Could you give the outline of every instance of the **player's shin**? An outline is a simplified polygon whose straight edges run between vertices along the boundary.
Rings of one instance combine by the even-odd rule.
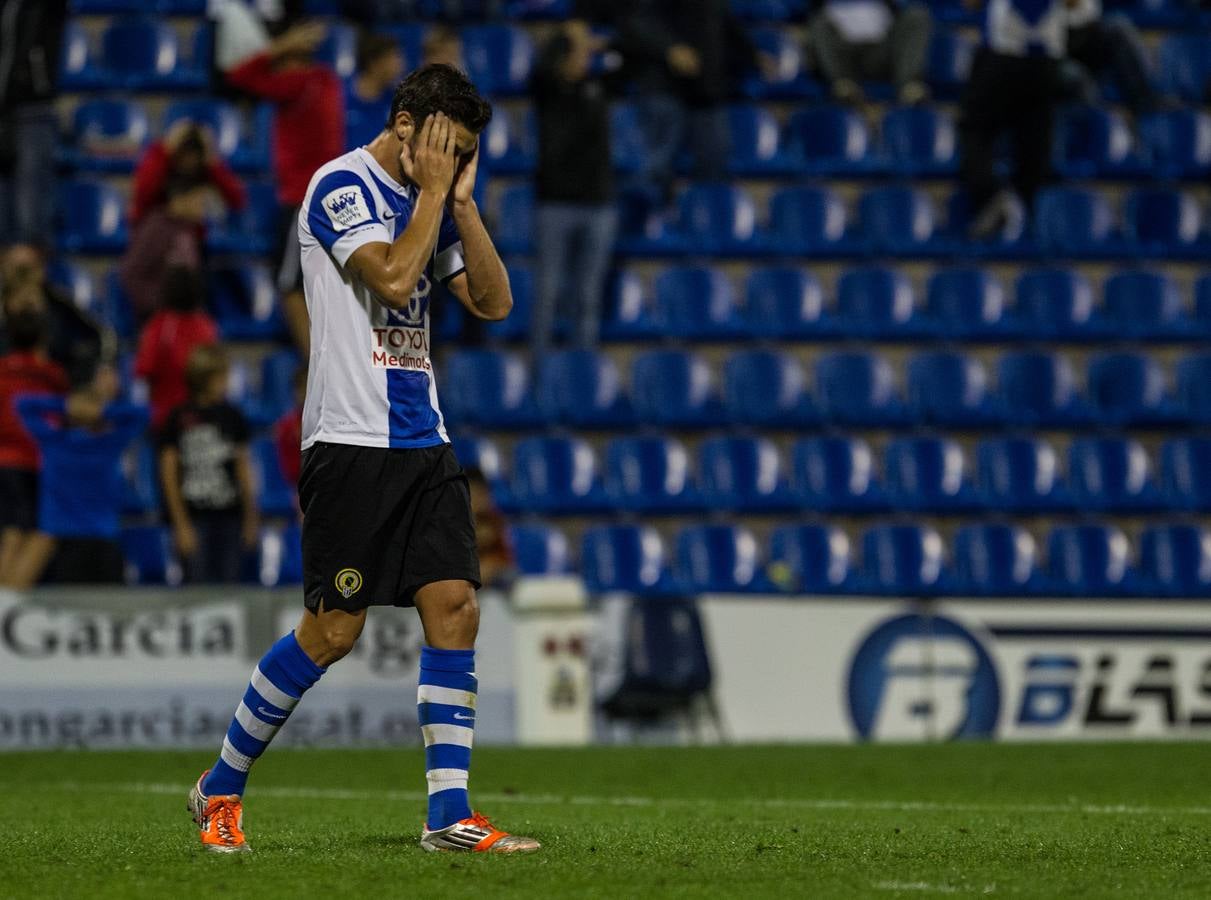
[[[477,686],[473,650],[446,650],[425,646],[421,652],[418,698],[418,716],[426,748],[426,771],[429,798],[427,826],[430,830],[444,828],[471,816],[467,786],[474,731]]]

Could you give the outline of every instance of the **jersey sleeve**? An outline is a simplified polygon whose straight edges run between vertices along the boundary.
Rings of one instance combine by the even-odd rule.
[[[346,170],[338,170],[325,175],[314,187],[307,212],[307,220],[311,233],[342,267],[360,246],[373,242],[390,243],[392,239],[388,230],[379,217],[373,205],[373,197],[362,179],[356,173]]]
[[[457,275],[465,270],[462,241],[456,226],[451,216],[444,212],[435,251],[433,273],[435,279],[444,284]]]

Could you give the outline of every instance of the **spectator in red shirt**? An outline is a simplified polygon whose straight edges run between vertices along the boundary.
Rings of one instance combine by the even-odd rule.
[[[65,395],[69,388],[68,376],[63,368],[51,360],[48,351],[50,336],[47,310],[43,294],[35,291],[7,291],[4,296],[3,312],[8,351],[0,357],[0,584],[13,583],[18,563],[26,553],[28,543],[37,532],[40,455],[36,442],[26,429],[16,409],[16,399],[21,396]]]
[[[344,152],[345,130],[344,90],[339,78],[330,68],[315,61],[312,54],[325,35],[324,25],[310,23],[292,26],[266,47],[228,71],[227,78],[234,87],[275,104],[273,131],[273,162],[281,211],[279,223],[281,252],[277,287],[283,298],[283,309],[293,337],[304,357],[309,356],[309,321],[302,290],[300,252],[296,231],[298,212],[312,176],[319,167]]]
[[[195,347],[215,344],[218,339],[218,327],[211,317],[203,308],[203,292],[200,274],[187,268],[173,268],[166,275],[163,293],[163,309],[151,318],[141,333],[135,361],[134,375],[148,383],[152,430],[158,432],[172,410],[186,401],[189,395],[186,377],[187,363]]]

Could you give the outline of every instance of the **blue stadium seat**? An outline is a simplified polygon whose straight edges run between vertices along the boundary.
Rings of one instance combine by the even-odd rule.
[[[742,526],[720,525],[697,525],[684,527],[677,536],[676,545],[675,571],[678,583],[689,593],[723,593],[759,590],[766,586],[762,571],[758,543],[752,532]]]
[[[97,303],[91,310],[100,319],[112,326],[119,337],[132,342],[137,335],[133,305],[121,284],[118,270],[114,267],[105,278],[105,284]]]
[[[731,173],[742,176],[757,176],[782,173],[787,170],[788,164],[781,153],[779,125],[771,112],[761,106],[750,104],[732,105],[728,112],[731,135],[731,148],[728,165]]]
[[[642,354],[635,358],[632,369],[632,402],[639,421],[648,424],[678,427],[703,427],[717,425],[722,411],[721,404],[715,390],[714,375],[710,366],[702,356],[675,350],[656,350]]]
[[[233,161],[242,146],[244,134],[240,113],[234,105],[224,101],[207,97],[174,100],[165,110],[162,127],[165,132],[179,121],[188,120],[206,127],[213,135],[216,151],[227,160]]]
[[[1197,525],[1173,524],[1149,527],[1141,535],[1139,572],[1148,592],[1170,597],[1204,597],[1211,593],[1211,532]]]
[[[889,267],[870,265],[847,270],[839,278],[837,284],[837,317],[839,328],[847,335],[878,338],[913,337],[919,333],[920,325],[916,298],[910,281],[901,270]]]
[[[818,356],[815,366],[815,383],[817,403],[824,420],[833,423],[856,425],[897,425],[905,420],[903,405],[896,391],[895,380],[890,364],[884,356],[858,351],[836,351]]]
[[[129,172],[150,139],[150,124],[145,108],[138,102],[114,99],[93,99],[81,103],[74,112],[72,134],[74,145],[70,150],[68,161],[77,168],[92,171],[117,172]]]
[[[841,528],[807,524],[779,526],[771,533],[770,546],[769,576],[776,586],[784,590],[804,594],[828,594],[843,593],[850,589],[853,576],[850,540]]]
[[[178,584],[181,579],[181,571],[173,556],[171,538],[167,528],[159,526],[138,526],[122,528],[119,539],[125,561],[125,579],[129,585],[151,585]]]
[[[804,507],[825,512],[866,512],[885,507],[885,499],[876,479],[873,453],[868,443],[860,438],[834,437],[817,437],[798,441],[792,448],[792,490]]]
[[[1167,398],[1164,373],[1156,359],[1149,355],[1123,352],[1101,354],[1090,359],[1087,381],[1087,396],[1091,414],[1099,424],[1118,426],[1165,423],[1172,418],[1172,410]]]
[[[1211,424],[1211,354],[1204,353],[1188,356],[1178,361],[1176,371],[1175,413],[1181,419],[1202,425]]]
[[[1120,438],[1087,438],[1073,441],[1069,449],[1068,486],[1074,505],[1079,509],[1129,512],[1157,507],[1159,501],[1159,494],[1153,482],[1148,454],[1138,441]]]
[[[534,304],[534,281],[532,267],[527,263],[511,260],[506,265],[508,273],[513,304],[511,311],[505,319],[486,323],[485,332],[491,338],[502,341],[519,341],[527,339],[531,333],[531,326]]]
[[[700,507],[700,499],[690,475],[689,455],[683,443],[674,438],[651,436],[618,438],[607,444],[604,486],[605,494],[611,505],[619,509],[649,513],[682,511]]]
[[[520,124],[504,110],[498,110],[480,137],[484,168],[495,174],[528,174],[533,172],[536,162],[537,149],[536,145],[537,123],[532,109],[528,109]]]
[[[1147,152],[1149,169],[1159,178],[1201,178],[1211,171],[1211,115],[1201,109],[1169,109],[1142,117],[1139,127]]]
[[[492,95],[515,95],[524,93],[527,87],[533,62],[534,46],[526,29],[506,25],[490,24],[464,27],[460,29],[463,46],[463,54],[468,74],[481,90]]]
[[[711,184],[695,184],[682,192],[679,198],[676,238],[686,249],[699,254],[744,254],[753,251],[756,234],[756,209],[753,199],[745,189],[736,185],[724,183]]]
[[[1211,274],[1196,279],[1193,290],[1193,318],[1192,327],[1195,333],[1205,337],[1211,336]]]
[[[957,267],[938,270],[929,278],[925,310],[929,334],[968,339],[1003,338],[1011,328],[1003,284],[999,280],[984,269],[973,267]]]
[[[888,503],[896,509],[945,513],[968,508],[973,504],[973,493],[966,479],[964,454],[961,446],[953,440],[927,437],[895,439],[887,445],[884,455],[884,487]]]
[[[1128,270],[1112,275],[1105,283],[1101,318],[1111,336],[1135,339],[1189,337],[1189,324],[1185,321],[1183,299],[1174,280],[1163,273],[1140,270]]]
[[[860,216],[863,235],[873,251],[901,256],[933,253],[942,248],[937,238],[937,215],[933,202],[925,192],[914,187],[890,186],[873,189],[864,194],[860,202]]]
[[[789,508],[793,505],[783,477],[781,460],[776,446],[766,438],[726,436],[705,440],[699,448],[698,482],[703,503],[707,508],[752,511],[771,511]]]
[[[1135,575],[1131,562],[1131,545],[1125,534],[1117,527],[1093,524],[1055,527],[1048,537],[1048,571],[1051,588],[1058,594],[1095,597],[1124,595],[1131,592],[1135,584]]]
[[[217,269],[210,276],[211,307],[224,338],[238,341],[247,340],[252,341],[275,340],[286,333],[273,276],[268,267],[262,263],[251,263],[247,265]]]
[[[1057,425],[1070,426],[1085,419],[1085,412],[1076,393],[1075,380],[1071,364],[1064,355],[1043,351],[1021,351],[1006,353],[999,361],[996,401],[999,405],[999,414],[1007,422],[1026,426]]]
[[[956,532],[953,543],[953,564],[954,586],[956,593],[978,596],[1030,596],[1040,589],[1037,565],[1037,545],[1031,534],[1023,528],[1006,524],[988,523],[963,526]]]
[[[122,513],[130,515],[142,515],[159,512],[161,508],[161,498],[157,449],[151,441],[138,441],[128,448],[122,457],[122,467],[124,479]]]
[[[521,357],[514,354],[489,350],[461,350],[450,354],[442,373],[441,404],[446,415],[452,422],[475,424],[490,428],[511,429],[524,429],[536,423],[538,418],[530,393],[530,374]]]
[[[930,106],[913,106],[889,110],[882,122],[883,144],[894,172],[906,177],[954,173],[957,164],[956,155],[957,141],[955,124],[949,116]]]
[[[1018,328],[1028,337],[1047,340],[1066,339],[1086,339],[1097,336],[1094,293],[1087,279],[1076,271],[1063,269],[1032,269],[1021,274],[1016,283],[1016,301],[1014,311]]]
[[[508,227],[497,230],[495,242],[500,252],[507,254],[527,254],[532,250],[535,227],[535,201],[533,187],[529,184],[520,184],[505,189],[500,196],[497,222],[508,223]]]
[[[806,4],[801,0],[734,0],[729,4],[732,14],[746,21],[763,22],[778,22],[793,21],[806,10]]]
[[[653,595],[667,592],[670,588],[666,549],[660,534],[652,527],[632,525],[596,526],[584,534],[581,555],[581,570],[588,590],[594,594],[621,592],[639,595]]]
[[[267,528],[262,531],[258,564],[258,578],[263,587],[278,587],[301,584],[303,580],[303,573],[301,539],[301,529],[298,524],[292,523],[283,528]]]
[[[794,161],[798,169],[813,175],[851,175],[869,173],[874,167],[870,152],[870,136],[865,122],[859,114],[850,109],[837,106],[820,106],[801,110],[793,114],[787,122],[784,146],[789,159]]]
[[[1051,511],[1069,506],[1069,501],[1060,481],[1059,458],[1053,446],[1045,441],[1032,438],[1004,438],[981,441],[977,449],[977,491],[981,502],[987,509],[1026,513]]]
[[[932,527],[907,524],[884,524],[871,527],[863,534],[863,557],[861,575],[863,588],[875,594],[905,597],[935,596],[945,588],[945,565],[944,546],[941,536]]]
[[[528,511],[548,513],[582,513],[599,510],[602,500],[595,455],[591,447],[581,439],[559,437],[538,437],[524,439],[516,445],[513,458],[512,498],[519,507]]]
[[[940,99],[956,99],[968,82],[975,53],[975,43],[965,34],[957,29],[935,27],[930,47],[927,70],[929,81]]]
[[[1172,34],[1165,38],[1159,48],[1157,58],[1158,80],[1163,90],[1173,93],[1185,100],[1197,103],[1204,100],[1211,75],[1211,38],[1203,34]]]
[[[70,210],[70,215],[64,215],[59,235],[59,245],[65,251],[79,253],[118,253],[125,249],[128,241],[126,222],[126,202],[110,184],[92,181],[70,181],[59,186],[59,210],[64,211]]]
[[[612,104],[610,116],[611,157],[614,168],[623,173],[634,173],[642,168],[646,155],[646,145],[636,109],[632,104],[625,102]]]
[[[49,283],[67,294],[79,308],[89,312],[100,318],[105,318],[105,313],[102,308],[102,300],[94,279],[88,270],[63,258],[50,260],[47,267]]]
[[[847,213],[844,203],[839,196],[829,188],[810,186],[795,186],[778,190],[772,197],[770,203],[770,224],[766,239],[769,246],[781,253],[798,254],[837,252],[846,246]]]
[[[826,330],[824,316],[824,295],[818,279],[805,268],[787,267],[759,268],[752,271],[746,283],[746,300],[743,312],[747,331],[754,336],[787,340],[820,336]]]
[[[344,81],[355,75],[357,59],[357,32],[353,26],[331,21],[326,24],[326,32],[323,40],[316,49],[315,56],[317,60],[326,64]]]
[[[1162,491],[1167,506],[1176,509],[1211,511],[1211,438],[1178,438],[1167,441],[1161,448]]]
[[[589,428],[619,428],[634,420],[629,401],[624,392],[618,367],[610,355],[587,350],[566,350],[552,353],[542,363],[536,389],[538,408],[543,418],[549,422]]]
[[[750,37],[756,47],[775,61],[775,71],[771,77],[753,75],[744,83],[744,92],[751,97],[786,98],[812,97],[819,94],[819,85],[808,76],[801,41],[785,27],[759,27],[751,30]]]
[[[672,337],[705,340],[731,340],[743,328],[738,315],[735,294],[730,278],[717,268],[704,266],[674,266],[666,269],[657,276],[654,283],[655,305],[654,314],[656,326],[662,334]]]
[[[298,353],[293,349],[282,349],[265,355],[261,361],[259,385],[251,416],[256,424],[269,425],[275,422],[284,414],[295,407],[294,377],[301,364]]]
[[[108,88],[132,90],[165,90],[200,87],[204,84],[201,69],[190,67],[182,57],[180,44],[176,31],[165,22],[149,18],[119,18],[110,23],[101,36],[99,82]]]
[[[453,447],[459,463],[465,469],[478,469],[492,488],[494,497],[505,483],[506,473],[502,454],[496,442],[488,438],[468,436],[464,434],[457,437],[453,442]]]
[[[815,411],[806,389],[806,376],[798,358],[790,354],[769,350],[751,350],[734,353],[724,365],[723,405],[729,421],[740,424],[781,428],[803,427],[816,421]]]
[[[1035,202],[1035,223],[1038,242],[1045,252],[1089,256],[1115,252],[1118,248],[1112,244],[1114,222],[1111,211],[1104,197],[1099,193],[1078,188],[1050,187],[1040,191]]]
[[[1122,173],[1132,164],[1132,137],[1130,128],[1118,112],[1108,108],[1081,106],[1066,109],[1058,119],[1057,151],[1056,168],[1066,177],[1072,179],[1086,179]]]
[[[100,76],[88,33],[78,20],[69,19],[64,26],[60,53],[59,86],[61,90],[88,90],[99,86]]]
[[[1152,256],[1166,257],[1193,251],[1203,244],[1203,221],[1199,204],[1193,196],[1183,191],[1160,188],[1142,188],[1131,191],[1124,204],[1124,237],[1137,251]]]
[[[207,248],[215,253],[224,254],[269,253],[275,246],[276,236],[279,232],[281,212],[273,184],[255,182],[247,185],[247,206],[241,211],[229,213],[225,222],[214,224],[207,232]]]
[[[559,528],[543,525],[515,525],[509,527],[518,574],[530,576],[559,575],[569,571],[570,550],[567,536]]]
[[[927,351],[910,358],[907,367],[907,403],[911,418],[922,424],[958,427],[969,427],[992,424],[996,421],[989,401],[987,372],[982,362],[976,357],[954,351]]]
[[[279,463],[275,440],[269,436],[254,440],[251,449],[252,466],[260,508],[263,513],[268,516],[293,517],[297,515],[298,507],[295,490],[285,479]]]
[[[622,269],[612,272],[606,291],[606,309],[601,331],[605,340],[641,341],[660,336],[652,295],[646,291],[643,279],[633,269]]]

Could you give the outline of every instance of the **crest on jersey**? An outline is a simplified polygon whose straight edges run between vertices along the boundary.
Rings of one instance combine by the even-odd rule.
[[[348,185],[332,191],[321,200],[321,204],[329,218],[334,230],[342,231],[362,223],[370,221],[372,217],[361,187],[357,185]]]
[[[363,578],[361,574],[358,570],[351,568],[344,568],[337,573],[335,580],[335,585],[345,599],[348,599],[361,590],[363,583]]]

